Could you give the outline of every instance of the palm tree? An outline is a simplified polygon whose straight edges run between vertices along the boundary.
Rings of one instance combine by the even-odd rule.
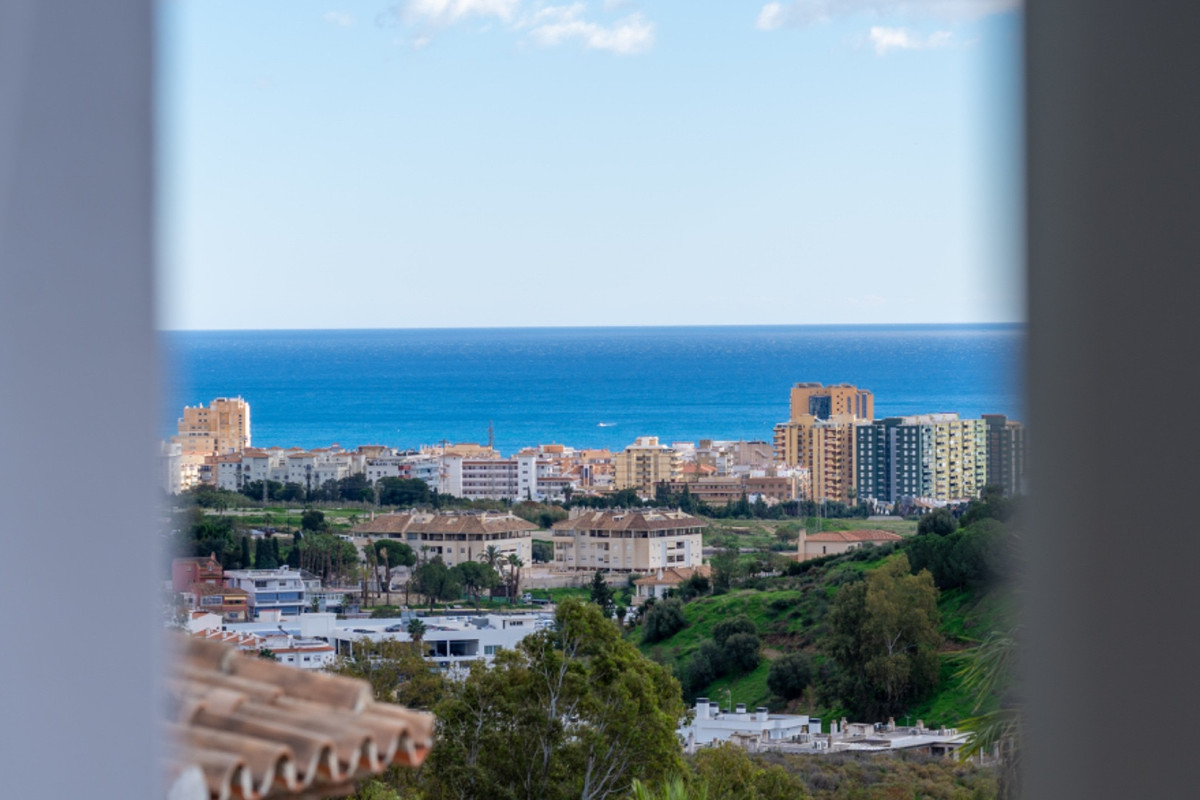
[[[407,626],[407,631],[415,644],[420,645],[427,627],[423,621],[417,617],[413,617],[409,622]]]
[[[690,787],[678,776],[673,776],[658,787],[658,791],[654,791],[648,786],[637,779],[634,780],[631,789],[632,800],[708,800],[708,787],[706,783],[698,782]]]
[[[499,548],[495,545],[488,545],[480,555],[480,560],[498,573],[500,572],[504,557]],[[494,604],[495,583],[489,589],[489,605]]]
[[[970,731],[971,735],[958,752],[959,758],[964,761],[975,755],[995,753],[1000,759],[999,796],[1003,800],[1018,797],[1021,750],[1021,724],[1020,713],[1011,695],[1011,683],[1017,656],[1016,626],[1008,630],[992,632],[976,647],[960,656],[962,665],[957,674],[963,689],[974,696],[975,702],[972,711],[978,715],[960,722],[960,727]],[[998,696],[998,708],[984,713],[979,713],[984,706]]]
[[[520,580],[520,568],[524,566],[524,562],[515,554],[509,554],[507,558],[507,562],[510,567],[509,583],[511,588],[509,598],[511,606],[515,602],[515,598],[519,594]]]

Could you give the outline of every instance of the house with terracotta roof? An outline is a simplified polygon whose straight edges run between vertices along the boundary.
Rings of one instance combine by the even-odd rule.
[[[707,565],[701,565],[694,567],[671,567],[659,570],[654,574],[633,580],[636,591],[634,602],[640,604],[650,597],[661,598],[669,591],[678,588],[680,584],[697,574],[707,577],[711,576],[711,568]]]
[[[381,515],[353,527],[351,535],[373,539],[385,538],[404,541],[416,552],[431,557],[440,556],[449,567],[467,561],[478,561],[491,545],[496,547],[504,558],[514,554],[526,564],[532,563],[532,535],[539,527],[510,513],[453,513],[410,512]]]
[[[791,557],[795,560],[801,562],[829,555],[840,554],[867,545],[876,545],[899,541],[904,537],[888,531],[875,529],[863,529],[846,531],[826,531],[810,535],[801,529],[799,536],[796,553]]]
[[[554,568],[567,571],[584,570],[588,571],[651,572],[672,567],[699,567],[702,562],[702,531],[706,525],[703,520],[678,510],[660,509],[634,509],[589,510],[572,508],[571,518],[553,524]]]

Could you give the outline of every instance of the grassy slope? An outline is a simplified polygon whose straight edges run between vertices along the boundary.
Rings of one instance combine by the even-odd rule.
[[[753,621],[764,641],[764,658],[752,673],[719,678],[698,694],[725,705],[729,697],[725,689],[731,689],[733,702],[753,707],[765,704],[775,710],[783,708],[779,700],[771,695],[766,683],[770,660],[785,652],[798,650],[812,653],[820,661],[819,647],[824,614],[839,586],[856,575],[879,567],[886,560],[834,561],[800,576],[773,578],[763,582],[764,589],[744,589],[721,595],[697,599],[684,606],[688,626],[671,638],[653,645],[641,644],[640,626],[631,635],[645,654],[659,662],[673,667],[679,675],[700,643],[710,639],[715,624],[743,613]],[[1002,592],[974,593],[960,589],[942,593],[939,603],[946,643],[941,659],[941,680],[938,694],[909,711],[913,723],[920,718],[929,726],[953,726],[974,711],[956,676],[956,654],[971,645],[997,623],[1005,611]],[[841,718],[843,710],[800,703],[804,711],[826,718]]]

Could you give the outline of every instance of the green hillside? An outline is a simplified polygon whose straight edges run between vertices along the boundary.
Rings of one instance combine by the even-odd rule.
[[[852,717],[823,679],[834,668],[826,655],[827,615],[839,588],[854,582],[910,550],[907,544],[853,552],[809,565],[799,574],[743,580],[741,587],[726,593],[695,598],[682,607],[687,626],[659,643],[643,643],[643,625],[633,629],[629,635],[650,658],[672,667],[683,684],[688,701],[702,695],[723,706],[730,702],[769,707],[773,711],[790,710],[828,718]],[[979,587],[987,582],[968,581],[966,585],[941,590],[937,603],[943,640],[938,656],[940,677],[934,694],[904,710],[910,721],[923,720],[927,726],[953,726],[973,713],[973,698],[963,689],[957,676],[962,652],[1005,621],[1008,609],[1007,592]],[[704,642],[711,642],[717,624],[741,616],[750,619],[762,641],[761,662],[751,671],[724,675],[702,686],[688,686],[688,663]],[[789,703],[771,693],[767,681],[771,662],[792,651],[811,655],[817,677],[805,696]],[[950,583],[957,579],[946,571],[967,569],[957,562],[948,567],[939,562],[933,566],[939,578]],[[937,543],[950,548],[961,540],[979,547],[969,530]],[[929,559],[928,550],[911,552],[915,565]],[[985,535],[997,535],[990,527]]]

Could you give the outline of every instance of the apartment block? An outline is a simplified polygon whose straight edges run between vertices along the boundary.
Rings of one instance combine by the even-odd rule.
[[[775,443],[776,458],[781,465],[808,470],[810,498],[818,501],[825,500],[849,503],[857,478],[855,452],[856,418],[848,414],[839,414],[823,420],[810,414],[804,414],[799,417],[775,427]]]
[[[999,485],[1006,495],[1013,496],[1025,493],[1026,447],[1026,429],[1022,423],[997,414],[981,416],[986,425],[987,449],[987,485]]]
[[[372,520],[360,524],[352,530],[352,535],[373,538],[388,538],[406,542],[416,552],[427,557],[440,556],[449,567],[465,561],[478,561],[490,546],[495,546],[504,557],[515,555],[527,564],[532,563],[532,536],[539,526],[508,513],[484,513],[438,514],[417,512],[381,515]]]
[[[555,569],[568,570],[635,572],[649,572],[672,567],[699,567],[702,563],[702,534],[705,524],[702,520],[680,511],[657,509],[588,511],[574,508],[571,517],[553,525],[554,563]]]
[[[803,382],[792,387],[790,395],[790,420],[797,420],[804,416],[809,415],[821,420],[829,420],[836,416],[847,415],[857,419],[870,420],[874,419],[873,393],[845,383],[832,385],[827,387],[815,382]]]
[[[180,444],[184,455],[226,454],[239,452],[251,446],[250,423],[250,405],[241,397],[229,398],[216,398],[206,408],[203,404],[193,407],[185,407],[177,423],[177,433],[171,441]]]
[[[856,455],[858,464],[857,490],[860,497],[890,503],[906,497],[948,501],[977,497],[987,481],[987,441],[985,420],[961,420],[954,412],[890,418],[857,425]]]
[[[682,462],[678,452],[670,447],[660,444],[657,436],[640,436],[635,442],[613,457],[614,475],[614,488],[618,490],[634,489],[641,493],[652,494],[657,483],[671,481],[681,477]]]

